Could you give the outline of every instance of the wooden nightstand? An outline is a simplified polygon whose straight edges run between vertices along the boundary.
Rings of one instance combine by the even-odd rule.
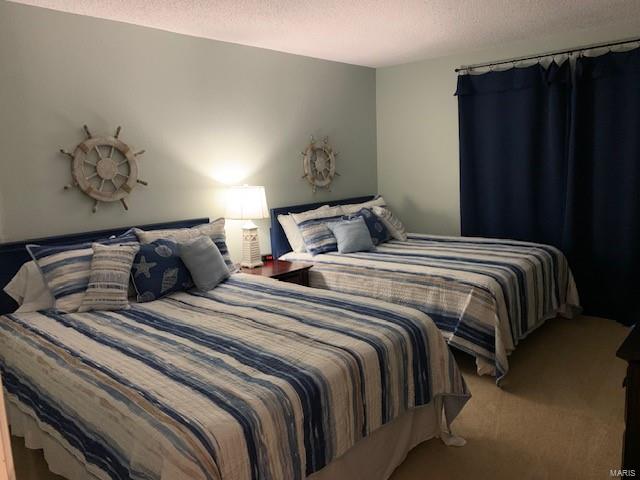
[[[624,384],[626,391],[625,421],[626,425],[623,440],[622,469],[639,471],[640,467],[640,326],[636,325],[631,331],[628,336],[619,348],[617,352],[618,357],[628,362],[627,372]]]
[[[262,267],[252,268],[241,268],[242,273],[264,276],[286,282],[294,283],[305,286],[309,286],[309,269],[313,266],[312,264],[274,260],[267,260]]]

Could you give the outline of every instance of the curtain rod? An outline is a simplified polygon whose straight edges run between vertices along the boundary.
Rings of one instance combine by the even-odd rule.
[[[547,52],[539,54],[511,58],[511,59],[497,61],[470,65],[462,65],[454,70],[456,72],[472,70],[478,68],[489,67],[506,64],[519,62],[529,60],[564,54],[570,54],[598,48],[610,47],[627,44],[629,43],[640,42],[640,37],[637,37],[628,39],[610,42],[588,45],[561,50]]]

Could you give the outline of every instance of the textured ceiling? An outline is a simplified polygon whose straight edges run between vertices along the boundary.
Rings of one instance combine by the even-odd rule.
[[[325,59],[375,67],[384,66],[496,45],[501,43],[586,28],[610,26],[640,18],[640,0],[15,0],[21,3],[156,28],[168,31]]]

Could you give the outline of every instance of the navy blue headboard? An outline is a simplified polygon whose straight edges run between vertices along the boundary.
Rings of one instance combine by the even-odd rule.
[[[42,245],[62,245],[89,242],[107,238],[113,235],[119,235],[134,227],[128,226],[112,229],[64,235],[0,244],[0,314],[13,312],[17,307],[16,303],[2,289],[13,277],[24,263],[31,259],[26,249],[26,245],[32,243]],[[209,222],[209,218],[199,218],[172,222],[143,225],[136,227],[146,230],[171,229],[176,228],[186,228]]]
[[[298,213],[313,209],[318,208],[324,205],[329,205],[331,206],[365,202],[374,199],[374,195],[357,197],[339,200],[328,201],[297,205],[274,208],[270,209],[270,222],[271,226],[270,231],[271,247],[272,255],[276,259],[288,252],[292,250],[282,227],[278,221],[277,216],[292,213]]]

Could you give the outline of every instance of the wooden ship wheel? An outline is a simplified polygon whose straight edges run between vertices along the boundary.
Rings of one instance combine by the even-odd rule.
[[[100,202],[109,202],[120,201],[123,207],[128,211],[128,206],[125,199],[137,184],[148,185],[148,183],[138,178],[138,168],[137,157],[144,154],[144,150],[134,153],[129,146],[118,139],[122,127],[118,127],[113,137],[93,137],[86,124],[84,128],[87,139],[77,145],[72,154],[62,149],[59,151],[71,159],[72,183],[65,186],[65,191],[74,188],[78,188],[88,196],[95,200],[92,212],[96,213]]]
[[[332,147],[328,144],[328,137],[325,137],[322,144],[318,146],[312,136],[310,143],[302,153],[303,157],[304,177],[311,184],[314,193],[319,188],[325,188],[330,190],[330,185],[334,177],[340,175],[336,171],[336,157],[338,153],[333,151]]]

